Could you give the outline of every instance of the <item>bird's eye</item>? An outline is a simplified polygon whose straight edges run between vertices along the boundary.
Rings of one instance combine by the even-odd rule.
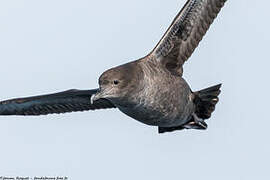
[[[114,85],[118,85],[119,83],[119,81],[117,80],[115,80],[113,81]]]

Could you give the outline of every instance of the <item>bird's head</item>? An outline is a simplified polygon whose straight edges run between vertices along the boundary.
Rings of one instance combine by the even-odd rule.
[[[130,63],[128,64],[122,65],[108,70],[106,71],[100,76],[99,81],[99,90],[94,96],[93,95],[91,100],[92,102],[97,100],[101,98],[105,98],[114,101],[128,96],[132,93],[135,92],[140,82],[141,77],[140,73],[139,73],[141,69],[134,63]]]

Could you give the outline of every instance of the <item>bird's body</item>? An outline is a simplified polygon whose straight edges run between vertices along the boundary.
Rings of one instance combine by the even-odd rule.
[[[136,70],[135,73],[139,72],[141,78],[137,85],[136,92],[129,93],[129,95],[122,99],[118,99],[114,100],[113,97],[111,100],[122,112],[135,119],[148,125],[163,127],[168,127],[179,126],[185,124],[188,120],[191,113],[195,110],[193,102],[193,95],[188,85],[184,79],[180,76],[174,75],[170,73],[165,69],[159,67],[159,65],[149,61],[149,56],[139,61],[132,62],[133,66],[136,62],[136,69],[141,69],[140,71]],[[123,66],[130,66],[127,64]],[[129,67],[126,68],[130,69]]]
[[[204,120],[209,119],[217,103],[221,85],[214,86],[200,91],[194,92],[191,90],[188,84],[183,78],[183,65],[198,45],[204,35],[224,4],[226,0],[187,0],[187,3],[176,17],[167,31],[152,52],[143,58],[108,70],[101,75],[99,79],[99,89],[89,90],[72,90],[54,94],[25,98],[14,99],[0,102],[0,115],[44,115],[48,114],[100,109],[111,108],[117,108],[124,113],[133,118],[145,124],[153,126],[158,126],[160,133],[168,132],[185,129],[205,129],[208,127]]]

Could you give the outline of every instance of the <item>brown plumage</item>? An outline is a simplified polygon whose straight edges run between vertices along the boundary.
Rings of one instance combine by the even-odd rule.
[[[218,97],[221,85],[214,86],[197,92],[192,92],[186,81],[182,78],[184,62],[189,58],[205,34],[211,24],[223,6],[226,0],[188,0],[184,7],[176,17],[171,25],[157,45],[150,54],[143,58],[108,70],[102,74],[99,80],[99,89],[93,90],[71,90],[55,94],[25,98],[16,99],[0,102],[0,115],[44,115],[54,113],[61,113],[110,108],[117,108],[124,113],[133,118],[143,123],[154,126],[158,126],[160,133],[168,132],[185,129],[206,129],[207,125],[204,120],[210,118],[218,101]]]
[[[152,53],[154,57],[163,63],[170,71],[180,73],[178,74],[182,75],[182,66],[184,63],[191,55],[205,34],[211,24],[217,15],[224,4],[226,0],[188,0],[184,7],[176,17],[167,31],[159,43],[155,48]]]

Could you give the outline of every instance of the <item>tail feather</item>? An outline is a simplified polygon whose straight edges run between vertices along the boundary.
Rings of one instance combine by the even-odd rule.
[[[220,89],[222,85],[223,84],[219,84],[219,85],[214,86],[198,91],[193,94],[195,94],[195,98],[194,102],[196,106],[196,110],[195,113],[198,117],[199,118],[204,119],[208,119],[210,118],[212,113],[215,109],[215,107],[219,100],[218,96],[220,93],[221,92]]]
[[[194,103],[196,107],[195,113],[193,113],[191,118],[189,122],[186,124],[181,126],[175,127],[159,127],[159,133],[163,133],[170,132],[178,130],[189,129],[205,130],[207,129],[207,125],[205,121],[204,120],[210,118],[212,113],[215,109],[215,107],[219,100],[218,96],[220,93],[221,84],[214,86],[195,92],[194,93],[195,96]]]

